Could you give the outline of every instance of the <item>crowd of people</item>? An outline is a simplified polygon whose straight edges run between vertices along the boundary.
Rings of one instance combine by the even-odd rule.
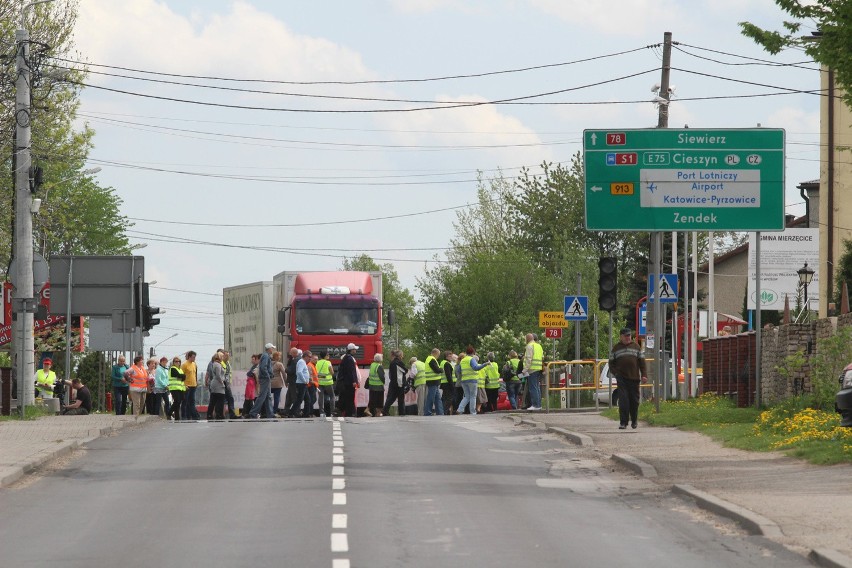
[[[523,360],[512,350],[501,370],[493,353],[488,353],[481,362],[474,348],[469,346],[462,355],[434,348],[424,361],[412,356],[406,363],[401,349],[392,350],[390,364],[385,368],[383,354],[376,354],[370,366],[366,382],[362,386],[355,357],[358,346],[350,342],[336,372],[327,352],[314,353],[291,347],[285,363],[273,344],[267,344],[263,353],[254,355],[247,376],[243,416],[249,418],[267,417],[356,416],[355,394],[359,387],[368,390],[365,416],[378,417],[390,414],[390,408],[397,404],[397,415],[416,414],[424,416],[495,411],[501,386],[505,388],[511,408],[518,409],[522,403],[520,396],[522,385],[526,385],[530,400],[528,410],[541,410],[540,382],[543,365],[543,350],[534,335],[530,333]],[[411,391],[415,392],[416,406],[406,407],[405,394]],[[280,393],[287,386],[282,407]]]
[[[392,350],[390,364],[385,368],[382,354],[376,354],[363,385],[355,355],[359,347],[350,343],[336,370],[326,351],[317,353],[292,347],[285,358],[272,343],[266,344],[264,351],[251,357],[251,366],[246,375],[244,402],[240,414],[236,413],[231,385],[232,370],[229,353],[221,348],[213,354],[204,374],[203,385],[210,394],[205,418],[213,420],[244,418],[355,416],[359,413],[354,399],[359,388],[366,388],[368,403],[362,414],[369,417],[389,415],[391,407],[397,405],[397,415],[415,414],[423,416],[497,411],[499,391],[504,388],[512,410],[523,406],[522,386],[528,401],[527,410],[541,410],[540,380],[543,366],[543,351],[534,334],[529,334],[523,358],[514,351],[509,352],[504,366],[499,367],[493,352],[480,359],[472,345],[460,354],[435,348],[422,360],[412,356],[406,363],[402,350]],[[182,362],[180,357],[154,359],[137,355],[130,366],[123,355],[119,356],[111,374],[115,414],[124,416],[130,406],[134,415],[145,413],[176,420],[197,420],[201,418],[195,403],[199,379],[195,351],[189,351]],[[416,405],[406,406],[407,392],[414,392]]]
[[[488,352],[482,359],[471,345],[460,354],[435,348],[422,360],[412,356],[406,363],[402,349],[391,350],[391,362],[385,368],[382,354],[376,354],[362,386],[355,354],[360,347],[350,343],[335,372],[327,352],[314,353],[291,347],[285,360],[272,343],[267,343],[263,352],[252,356],[246,379],[243,408],[239,416],[236,412],[231,385],[232,370],[229,353],[221,348],[213,354],[204,374],[204,386],[210,394],[205,418],[215,420],[229,419],[284,418],[321,416],[357,416],[356,390],[363,387],[368,393],[364,415],[370,417],[387,416],[395,404],[399,416],[414,414],[423,416],[479,413],[498,410],[499,391],[505,390],[510,409],[540,410],[543,350],[535,334],[527,334],[523,358],[514,351],[509,352],[502,367],[498,365],[494,352]],[[111,374],[115,414],[126,415],[129,401],[134,415],[145,413],[175,420],[197,420],[201,418],[196,405],[198,382],[197,354],[190,350],[183,359],[133,357],[133,364],[128,366],[123,355],[119,356]],[[609,367],[619,385],[620,428],[636,427],[640,383],[647,381],[643,355],[629,328],[620,332],[620,341],[610,354]],[[91,394],[78,378],[68,382],[75,401],[63,408],[63,414],[87,414],[92,409]],[[52,396],[58,382],[47,357],[35,375],[37,395]],[[406,405],[407,392],[413,392],[416,404]]]

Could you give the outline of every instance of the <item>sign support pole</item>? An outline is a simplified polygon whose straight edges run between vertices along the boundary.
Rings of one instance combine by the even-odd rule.
[[[756,232],[755,255],[755,266],[756,270],[755,277],[756,280],[755,285],[756,292],[755,305],[756,309],[755,320],[756,338],[755,359],[755,375],[756,379],[755,384],[756,389],[755,398],[755,404],[756,408],[760,408],[762,401],[761,393],[762,385],[761,375],[762,371],[761,359],[762,355],[762,335],[761,312],[761,288],[760,284],[761,278],[760,246],[761,240],[761,232]]]
[[[654,337],[654,390],[655,410],[658,414],[660,410],[660,394],[661,378],[664,372],[664,367],[662,358],[665,328],[663,319],[664,315],[659,290],[655,290],[652,306]],[[672,32],[664,32],[662,68],[659,96],[665,100],[658,103],[659,111],[657,128],[663,129],[668,127],[668,105],[670,97],[669,89],[671,65]],[[658,288],[662,272],[661,267],[663,233],[658,230],[652,233],[652,241],[651,262],[655,276],[655,284]]]

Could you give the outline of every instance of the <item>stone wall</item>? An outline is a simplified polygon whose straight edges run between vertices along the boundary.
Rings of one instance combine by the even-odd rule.
[[[819,340],[831,337],[844,327],[852,327],[852,313],[836,317],[823,318],[807,324],[789,324],[764,329],[762,335],[761,368],[761,399],[764,404],[771,405],[793,396],[813,392],[810,380],[811,360],[817,353]],[[703,347],[705,356],[701,392],[712,392],[737,399],[739,407],[752,404],[755,387],[753,358],[756,354],[743,342],[746,337],[756,336],[755,331],[742,334],[705,340]],[[789,363],[786,359],[800,351],[804,358],[803,365],[788,369],[786,374],[778,369]],[[746,395],[742,391],[745,387],[750,391]]]

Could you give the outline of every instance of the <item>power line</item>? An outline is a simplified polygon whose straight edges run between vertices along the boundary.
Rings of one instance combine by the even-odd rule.
[[[318,222],[279,224],[252,224],[252,226],[263,228],[269,227],[278,228],[309,227],[350,224],[379,221],[414,217],[472,207],[474,205],[468,204],[396,215],[383,216],[368,218]],[[238,227],[245,228],[247,224],[243,223],[232,224],[223,223],[185,222],[181,220],[147,219],[145,218],[134,217],[134,220],[153,223],[160,223],[173,225],[194,226],[231,227]],[[504,201],[501,199],[494,199],[480,202],[479,205],[493,203],[498,203]]]
[[[292,144],[303,144],[313,146],[329,146],[336,150],[343,149],[412,149],[439,150],[450,149],[454,150],[467,149],[483,149],[552,146],[578,142],[580,140],[565,141],[507,144],[455,145],[416,145],[394,144],[374,144],[316,141],[242,135],[171,127],[113,119],[96,118],[92,120],[121,125],[140,126],[160,131],[197,134],[244,140],[287,143]]]
[[[824,92],[828,89],[810,90],[805,90],[781,86],[772,85],[750,81],[742,79],[728,77],[673,67],[672,68],[673,71],[678,71],[689,74],[739,83],[749,85],[777,89],[797,94],[814,94],[818,91],[821,96],[829,96]],[[835,96],[835,98],[841,99],[843,97]]]
[[[529,95],[486,101],[477,101],[447,104],[443,106],[415,107],[396,109],[301,109],[230,104],[162,96],[88,84],[76,81],[67,81],[73,84],[84,87],[144,98],[197,105],[244,110],[255,110],[279,112],[289,112],[347,114],[367,114],[426,111],[515,103],[532,99],[555,95],[612,83],[658,71],[654,68],[610,79],[563,89]],[[444,104],[438,102],[432,104]]]
[[[673,45],[674,48],[685,54],[698,59],[704,60],[723,65],[730,66],[756,66],[779,67],[790,67],[813,71],[822,71],[821,69],[803,66],[804,64],[813,63],[813,60],[794,63],[751,61],[738,63],[720,60],[695,54],[676,45]]]
[[[185,290],[153,285],[149,288],[156,289],[185,293],[200,295],[220,297],[221,298],[222,294],[201,292],[194,290]]]
[[[678,46],[691,48],[726,56],[743,59],[771,66],[777,65],[780,66],[797,66],[799,63],[792,64],[775,62],[770,60],[752,57],[739,54],[693,45],[681,42],[677,42]],[[811,70],[822,70],[820,69],[805,68]],[[814,61],[801,62],[804,63],[813,63]],[[684,53],[688,53],[685,50]]]
[[[566,66],[608,58],[624,55],[644,50],[652,46],[644,46],[627,50],[565,62],[547,64],[495,71],[432,77],[426,78],[343,81],[296,81],[261,79],[249,79],[214,76],[205,76],[171,73],[100,64],[49,56],[50,59],[84,66],[105,68],[144,74],[192,79],[226,81],[244,83],[273,84],[300,85],[353,85],[427,82],[474,78],[531,71]]]

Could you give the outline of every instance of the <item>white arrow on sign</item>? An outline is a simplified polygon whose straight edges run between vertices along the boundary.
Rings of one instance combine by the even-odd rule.
[[[590,188],[592,192],[595,192],[602,191],[603,188],[599,186],[593,186]]]
[[[592,133],[591,136],[591,141],[593,146],[596,145],[596,141],[597,137],[596,133]]]

